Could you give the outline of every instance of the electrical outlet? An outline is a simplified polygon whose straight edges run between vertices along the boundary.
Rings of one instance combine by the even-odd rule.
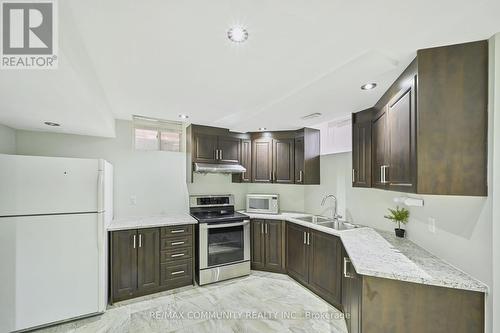
[[[130,196],[130,205],[134,205],[133,206],[137,205],[137,197],[135,195],[131,195],[133,196]]]
[[[435,219],[431,217],[429,217],[428,220],[428,228],[429,232],[434,233],[435,233],[436,230],[434,229],[436,228],[435,225]]]

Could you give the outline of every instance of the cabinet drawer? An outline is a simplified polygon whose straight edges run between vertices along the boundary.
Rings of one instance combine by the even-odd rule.
[[[164,238],[176,237],[188,235],[192,235],[192,225],[177,225],[179,226],[175,226],[165,227],[161,228],[161,237]]]
[[[162,263],[166,262],[183,260],[192,258],[192,247],[190,246],[188,247],[172,249],[161,251],[160,259]]]
[[[192,267],[192,260],[175,261],[175,262],[161,264],[161,285],[174,288],[184,285],[188,285],[192,283],[193,274]]]
[[[183,236],[172,238],[162,238],[161,241],[161,250],[172,250],[174,249],[187,247],[192,245],[192,235],[185,235],[187,236]]]

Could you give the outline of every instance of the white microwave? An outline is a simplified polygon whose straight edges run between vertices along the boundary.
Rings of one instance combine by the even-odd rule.
[[[246,207],[246,212],[251,213],[274,214],[279,214],[279,195],[275,194],[247,194]]]

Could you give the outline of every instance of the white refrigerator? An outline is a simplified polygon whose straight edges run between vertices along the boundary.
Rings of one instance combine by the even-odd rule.
[[[0,332],[8,332],[32,328],[104,312],[107,304],[107,226],[113,218],[113,166],[104,160],[30,156],[0,154]]]

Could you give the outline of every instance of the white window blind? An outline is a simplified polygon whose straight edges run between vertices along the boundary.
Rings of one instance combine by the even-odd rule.
[[[182,123],[142,117],[138,116],[133,116],[134,124],[134,146],[136,150],[151,151],[163,151],[180,152],[182,148],[183,128]]]

